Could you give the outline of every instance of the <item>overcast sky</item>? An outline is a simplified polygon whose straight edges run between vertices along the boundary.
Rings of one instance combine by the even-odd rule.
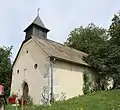
[[[89,23],[93,22],[96,25],[106,28],[110,25],[112,17],[116,13],[120,10],[120,0],[3,0],[5,1],[1,1],[0,6],[0,34],[1,32],[0,38],[1,36],[0,45],[4,45],[8,46],[12,45],[14,46],[13,51],[13,56],[15,56],[19,48],[21,43],[24,39],[24,35],[23,30],[33,21],[37,14],[37,8],[40,8],[40,16],[43,22],[47,28],[51,30],[48,34],[48,38],[62,43],[66,40],[70,31],[77,27],[81,25],[85,26]]]

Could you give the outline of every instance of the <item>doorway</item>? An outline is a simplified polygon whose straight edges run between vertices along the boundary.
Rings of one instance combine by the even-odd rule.
[[[22,86],[23,90],[23,99],[26,100],[28,99],[29,89],[28,85],[26,81],[24,81]]]

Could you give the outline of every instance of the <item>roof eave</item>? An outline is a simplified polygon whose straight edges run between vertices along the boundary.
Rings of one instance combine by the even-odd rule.
[[[17,54],[14,61],[13,60],[12,68],[13,68],[15,64],[19,54],[22,48],[23,44],[27,42],[27,41],[31,39],[31,37],[29,37],[29,39],[23,41]]]
[[[33,23],[32,23],[25,29],[24,30],[25,33],[28,29],[29,28],[33,25],[35,25],[47,31],[47,32],[51,31],[48,29],[43,27]]]
[[[89,66],[86,62],[86,64],[80,63],[73,61],[68,60],[63,58],[61,58],[54,56],[48,56],[51,58],[56,58],[57,60],[66,61],[67,62],[76,64],[88,67],[90,67],[90,64]]]

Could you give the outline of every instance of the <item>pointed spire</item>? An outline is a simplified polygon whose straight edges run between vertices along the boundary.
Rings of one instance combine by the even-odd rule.
[[[39,16],[39,10],[40,10],[38,7],[37,14],[37,15],[33,22],[23,31],[26,33],[25,38],[26,41],[28,39],[32,37],[30,36],[33,36],[38,37],[43,39],[47,39],[47,34],[50,30],[46,28]]]
[[[33,24],[37,24],[36,25],[46,29],[46,28],[39,16],[37,16],[33,22]]]
[[[37,16],[34,20],[24,31],[25,32],[30,26],[35,24],[36,25],[44,29],[48,32],[50,30],[46,28],[39,16],[39,9],[40,11],[39,7],[37,11]]]

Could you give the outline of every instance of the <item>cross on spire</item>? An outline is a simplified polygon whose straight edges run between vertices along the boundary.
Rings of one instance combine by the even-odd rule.
[[[38,8],[37,12],[37,16],[39,16],[39,12],[40,8]]]

